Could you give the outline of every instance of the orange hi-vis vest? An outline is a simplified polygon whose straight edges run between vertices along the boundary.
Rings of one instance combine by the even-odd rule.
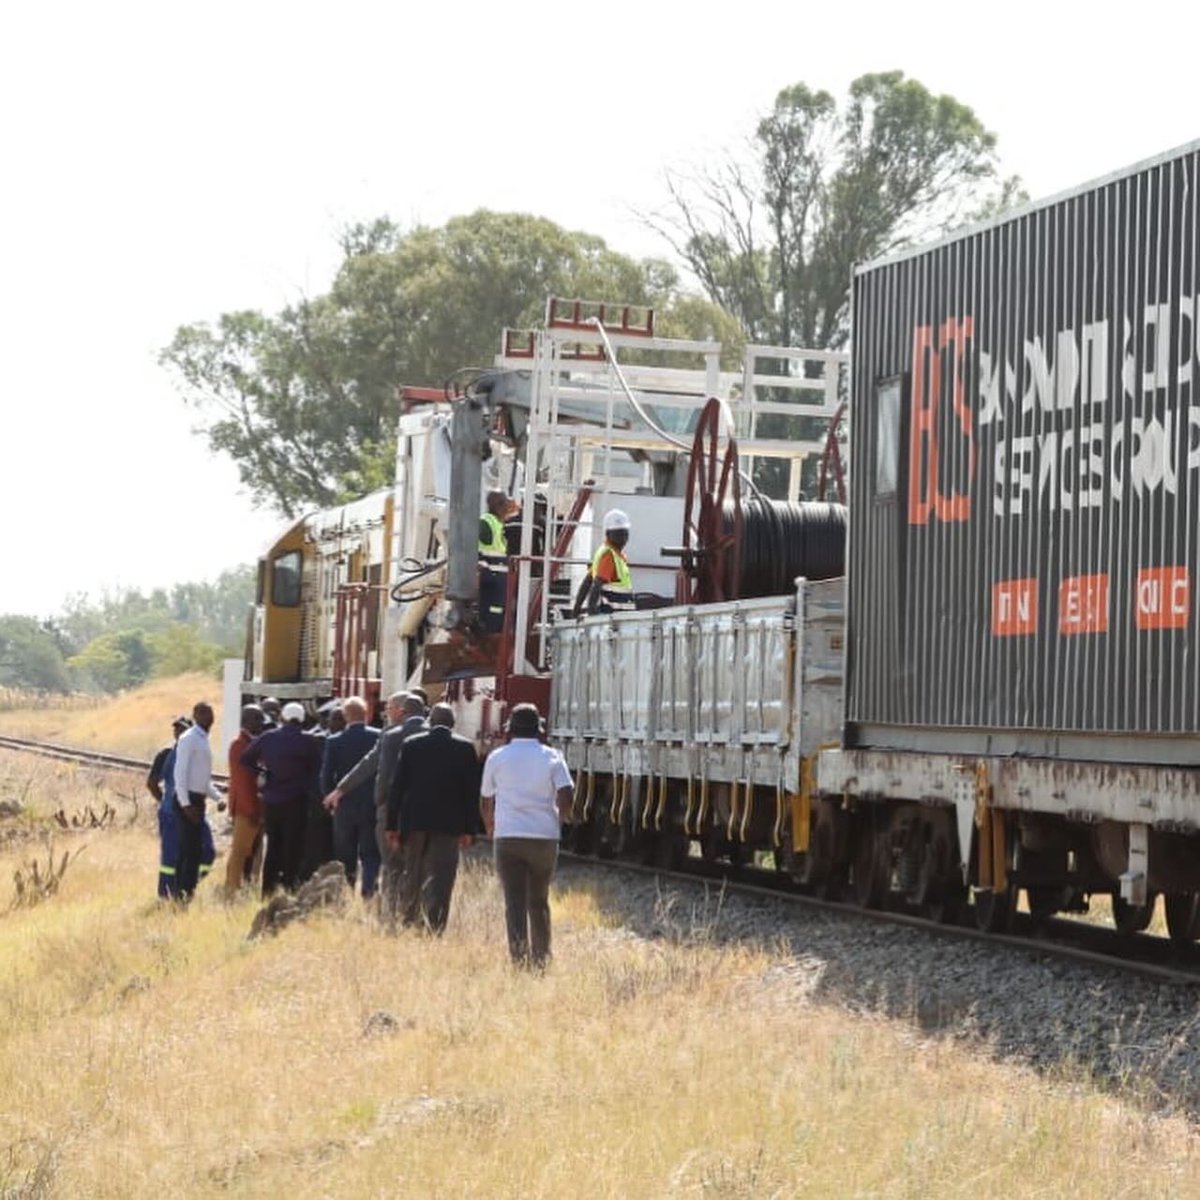
[[[592,560],[590,571],[592,578],[601,580],[601,593],[603,601],[614,611],[631,610],[635,607],[633,593],[631,574],[625,554],[606,541],[596,552]],[[616,579],[610,580],[602,580],[600,575],[602,562],[605,555],[610,555]]]

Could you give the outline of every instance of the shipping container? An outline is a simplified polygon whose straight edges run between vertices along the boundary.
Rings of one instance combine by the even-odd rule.
[[[1199,613],[1192,599],[1192,578],[1200,568],[1200,279],[1197,266],[1199,142],[1042,203],[1034,204],[938,243],[862,267],[853,278],[852,489],[849,570],[846,746],[853,748],[1035,756],[1109,762],[1200,763]]]

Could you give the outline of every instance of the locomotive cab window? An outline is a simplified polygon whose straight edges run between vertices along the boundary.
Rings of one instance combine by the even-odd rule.
[[[273,605],[281,607],[296,607],[300,604],[301,582],[301,551],[292,551],[280,555],[272,562],[271,599]]]
[[[874,493],[876,499],[895,499],[898,483],[902,381],[898,375],[878,381],[876,388],[876,427]]]

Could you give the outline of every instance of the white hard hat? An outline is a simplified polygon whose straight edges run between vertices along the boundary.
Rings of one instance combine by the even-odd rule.
[[[305,718],[305,710],[303,704],[293,701],[283,705],[281,716],[284,722],[300,721],[301,723]]]
[[[605,532],[620,530],[631,530],[630,517],[621,509],[611,509],[604,516],[604,528]]]

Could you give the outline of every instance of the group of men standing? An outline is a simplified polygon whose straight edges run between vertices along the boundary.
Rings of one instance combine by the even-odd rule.
[[[352,887],[360,881],[364,900],[378,894],[380,911],[387,925],[419,926],[438,934],[446,928],[461,851],[483,832],[493,839],[496,869],[505,899],[509,951],[516,963],[543,966],[550,954],[549,887],[554,874],[561,823],[569,814],[574,785],[562,756],[541,742],[541,718],[535,705],[517,705],[510,719],[507,742],[481,764],[473,742],[454,733],[454,710],[444,703],[428,708],[423,693],[397,692],[386,703],[387,726],[382,732],[366,723],[367,705],[355,696],[342,701],[339,719],[324,736],[305,731],[306,710],[298,703],[283,705],[276,719],[267,702],[242,708],[240,732],[229,747],[229,812],[233,826],[225,882],[228,895],[253,882],[261,860],[263,894],[297,887],[301,877],[315,779],[320,783],[322,809],[332,814],[332,845]],[[197,703],[191,722],[176,720],[177,742],[157,757],[149,783],[158,799],[162,847],[159,894],[187,900],[214,856],[205,807],[219,795],[212,782],[211,707]]]
[[[229,746],[228,810],[233,832],[224,877],[228,896],[261,878],[262,895],[295,888],[331,857],[341,861],[350,886],[360,885],[364,900],[380,894],[379,907],[386,922],[441,932],[446,926],[461,851],[483,832],[493,839],[496,871],[504,893],[509,950],[515,961],[544,964],[550,953],[549,887],[555,870],[560,827],[570,811],[574,786],[562,755],[541,742],[541,717],[535,705],[517,705],[510,718],[508,743],[480,763],[473,743],[453,733],[454,710],[415,689],[390,696],[383,731],[367,724],[367,704],[357,696],[345,699],[312,729],[303,704],[269,699],[242,707],[239,733]],[[212,707],[202,702],[172,723],[176,741],[157,756],[146,783],[158,802],[161,849],[158,891],[161,897],[188,900],[216,857],[206,807],[222,799],[212,780]],[[520,543],[522,508],[501,490],[490,491],[479,528],[480,618],[486,632],[503,628],[510,561]],[[604,532],[571,613],[613,612],[636,606],[625,550],[632,526],[626,513],[615,508],[604,515]],[[532,555],[540,555],[546,536],[546,503],[539,497],[534,506]]]

